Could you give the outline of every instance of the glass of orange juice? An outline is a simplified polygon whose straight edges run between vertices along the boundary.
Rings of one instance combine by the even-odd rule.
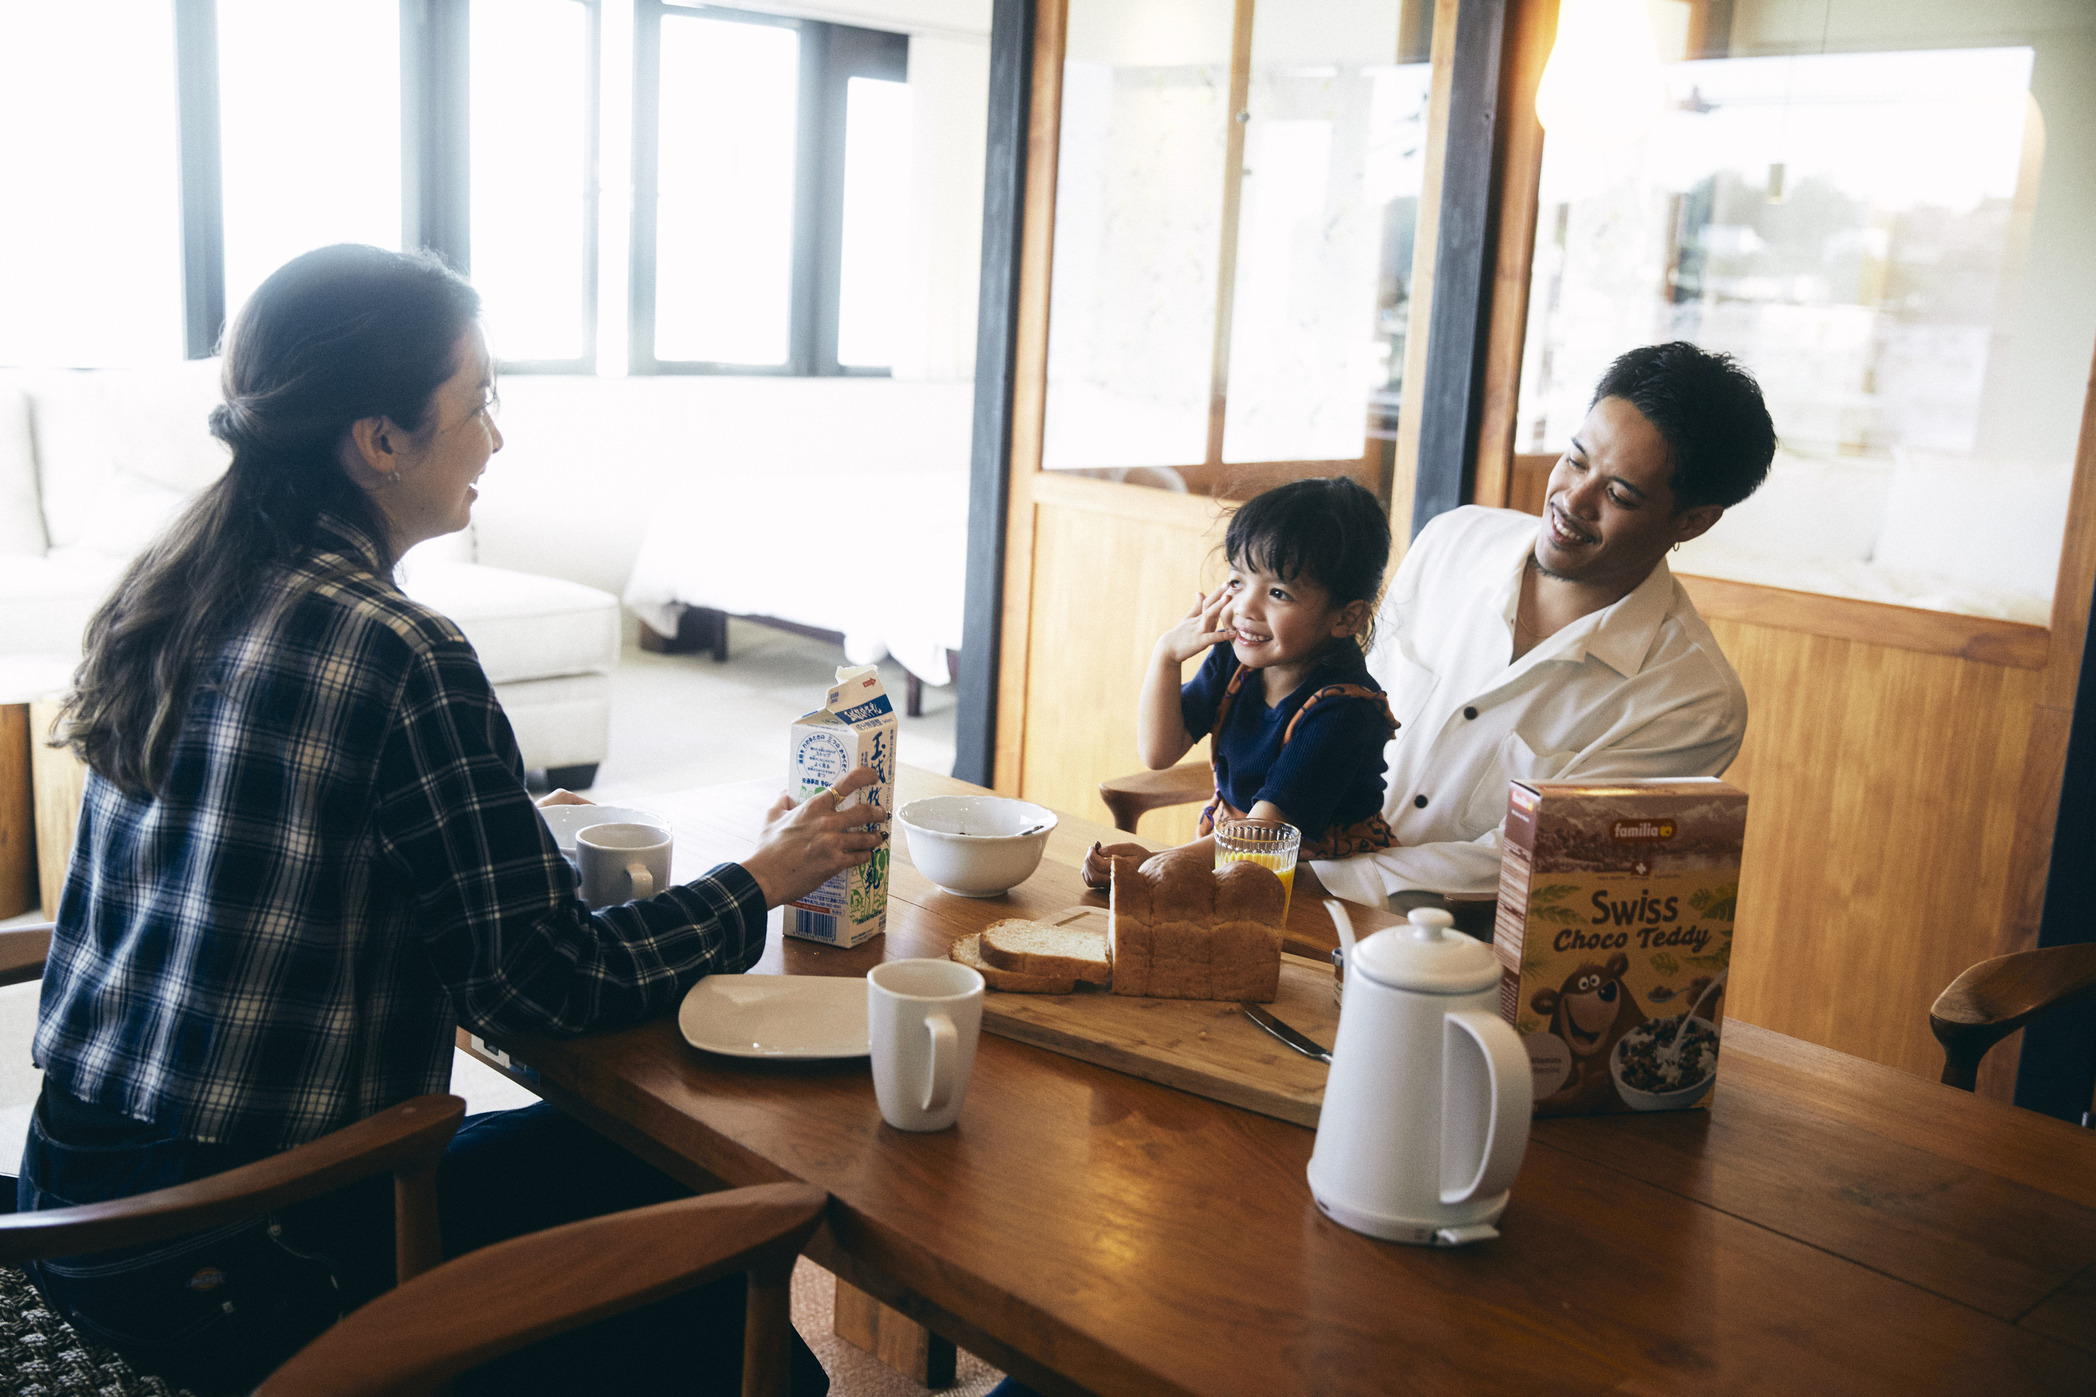
[[[1280,877],[1284,890],[1284,923],[1292,896],[1293,877],[1300,841],[1300,831],[1286,823],[1240,819],[1219,821],[1214,828],[1216,869],[1221,869],[1231,861],[1249,861],[1270,868]]]

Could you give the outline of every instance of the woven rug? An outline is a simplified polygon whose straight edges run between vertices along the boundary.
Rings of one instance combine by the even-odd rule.
[[[46,1307],[21,1270],[0,1266],[0,1391],[25,1397],[129,1397],[133,1394],[167,1397],[182,1391],[157,1378],[140,1376],[116,1355],[84,1340]]]

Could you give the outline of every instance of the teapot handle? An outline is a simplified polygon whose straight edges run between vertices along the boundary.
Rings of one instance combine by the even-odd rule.
[[[1496,1014],[1474,1010],[1448,1013],[1444,1021],[1441,1176],[1441,1203],[1452,1206],[1507,1191],[1523,1161],[1533,1105],[1533,1077],[1529,1056],[1515,1031]]]

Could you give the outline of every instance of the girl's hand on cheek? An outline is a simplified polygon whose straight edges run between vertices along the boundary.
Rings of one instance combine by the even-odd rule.
[[[1205,595],[1197,594],[1192,609],[1159,640],[1157,649],[1160,657],[1179,664],[1204,653],[1220,642],[1229,639],[1232,633],[1223,623],[1223,614],[1229,601],[1226,584]]]

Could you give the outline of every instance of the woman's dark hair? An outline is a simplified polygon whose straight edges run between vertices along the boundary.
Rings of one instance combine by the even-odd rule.
[[[352,422],[383,415],[412,433],[423,426],[436,390],[456,371],[456,347],[479,313],[479,294],[435,257],[343,243],[302,254],[275,271],[248,299],[229,330],[222,369],[223,403],[210,412],[209,429],[233,451],[229,467],[133,562],[87,626],[84,658],[67,701],[62,739],[97,773],[135,797],[158,793],[196,688],[224,641],[251,616],[270,572],[311,552],[322,512],[332,512],[377,540],[384,568],[393,564],[383,518],[343,469],[339,452]]]
[[[1225,556],[1233,566],[1253,568],[1289,582],[1303,576],[1325,589],[1334,607],[1358,600],[1377,601],[1392,540],[1386,510],[1370,491],[1347,477],[1298,480],[1262,493],[1240,507],[1232,517],[1225,536]],[[1366,627],[1357,637],[1366,645]]]
[[[1666,440],[1672,460],[1671,486],[1676,512],[1704,505],[1732,506],[1750,496],[1766,478],[1777,442],[1773,424],[1755,379],[1729,355],[1710,353],[1684,340],[1633,349],[1614,360],[1596,388],[1593,404],[1606,397],[1619,397],[1634,406]]]

